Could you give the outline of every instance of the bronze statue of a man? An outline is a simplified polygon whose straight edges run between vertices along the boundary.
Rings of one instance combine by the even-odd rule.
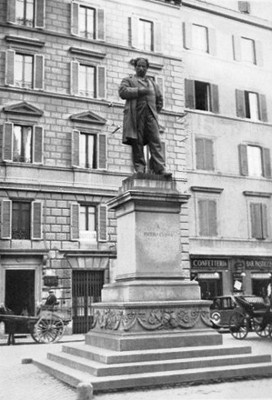
[[[172,176],[171,172],[166,171],[159,131],[158,114],[161,110],[163,106],[163,97],[157,84],[151,79],[146,76],[147,71],[149,67],[149,63],[147,59],[143,58],[138,58],[134,60],[134,64],[136,75],[131,75],[123,79],[119,88],[119,94],[121,98],[126,100],[124,111],[123,132],[123,143],[132,146],[132,151],[134,168],[136,172],[145,172],[146,164],[144,153],[144,146],[148,144],[150,152],[150,169],[153,173],[168,177]]]

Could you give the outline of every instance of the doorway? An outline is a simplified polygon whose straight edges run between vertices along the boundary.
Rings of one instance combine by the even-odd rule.
[[[95,302],[101,302],[101,292],[104,282],[104,271],[73,271],[72,291],[73,311],[73,333],[85,333],[89,331],[91,327],[93,320],[91,305]]]
[[[5,305],[13,311],[15,315],[21,315],[23,311],[25,315],[27,314],[33,316],[35,315],[35,270],[25,270],[6,270],[6,280],[5,301]]]

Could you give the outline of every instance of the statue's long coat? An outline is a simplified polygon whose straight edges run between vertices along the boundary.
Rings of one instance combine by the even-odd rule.
[[[137,112],[136,110],[139,84],[137,79],[135,75],[130,75],[122,80],[119,89],[119,94],[121,98],[126,100],[124,111],[123,126],[123,138],[122,142],[125,144],[131,144],[131,141],[137,140]],[[149,81],[153,84],[155,92],[156,98],[156,109],[150,107],[153,114],[158,123],[158,117],[157,113],[160,112],[163,106],[163,98],[159,88],[157,84],[151,79]]]

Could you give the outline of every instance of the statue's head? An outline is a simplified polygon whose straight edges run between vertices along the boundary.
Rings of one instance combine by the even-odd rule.
[[[144,77],[145,76],[147,71],[149,67],[149,63],[148,59],[147,59],[140,57],[133,60],[133,64],[135,68],[136,74],[136,75],[140,77]]]

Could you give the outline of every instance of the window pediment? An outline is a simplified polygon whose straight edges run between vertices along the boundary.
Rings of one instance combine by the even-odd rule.
[[[43,111],[32,105],[26,102],[21,102],[13,105],[4,107],[3,110],[5,113],[18,114],[31,116],[36,117],[40,117],[43,115]]]
[[[71,114],[70,118],[73,122],[77,122],[90,124],[99,125],[104,125],[106,124],[106,120],[98,115],[90,111],[89,111],[81,113],[72,115]]]
[[[30,45],[32,46],[41,48],[42,47],[45,45],[45,42],[38,39],[35,39],[21,36],[7,35],[6,37],[5,35],[5,40],[10,43],[20,45]]]

